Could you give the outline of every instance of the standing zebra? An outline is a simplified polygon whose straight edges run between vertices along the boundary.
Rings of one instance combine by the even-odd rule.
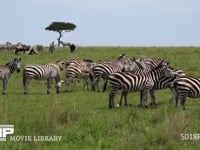
[[[173,71],[174,77],[162,77],[159,81],[155,82],[155,83],[152,89],[149,90],[151,99],[151,103],[149,103],[153,106],[157,106],[155,94],[155,90],[159,90],[169,88],[170,88],[172,92],[172,89],[170,87],[171,83],[177,78],[181,76],[185,76],[185,74],[182,70],[178,69],[171,68]],[[143,67],[136,67],[133,65],[127,66],[130,67],[125,69],[129,71],[133,74],[140,75],[138,74],[148,72],[150,71],[158,66],[161,62],[161,61],[165,61],[164,60],[157,58],[147,58],[140,60],[140,64],[141,62]],[[121,107],[123,97],[125,100],[125,106],[127,106],[127,101],[126,101],[128,92],[127,94],[125,91],[122,91],[120,101],[119,103]],[[141,99],[143,94],[144,94],[141,90],[140,97]],[[173,98],[174,95],[173,95],[170,101],[170,103],[172,102]]]
[[[53,41],[52,41],[49,46],[49,52],[52,54],[55,50],[55,46]]]
[[[184,110],[185,108],[185,102],[187,98],[187,97],[192,98],[199,98],[200,96],[200,78],[190,77],[188,77],[184,76],[186,77],[181,77],[176,79],[172,84],[171,86],[173,90],[174,95],[175,95],[174,97],[176,101],[176,106],[180,103],[183,107]]]
[[[78,61],[73,59],[68,61],[67,60],[66,66],[66,70],[65,74],[66,78],[66,90],[67,92],[69,88],[69,84],[71,83],[73,79],[78,78],[76,79],[81,79],[81,77],[84,81],[84,90],[86,85],[87,86],[87,90],[89,90],[88,85],[88,81],[91,70],[92,67],[94,63],[90,60],[88,60]]]
[[[64,62],[59,60],[55,63],[51,63],[44,65],[33,64],[29,64],[24,67],[23,74],[23,80],[24,94],[28,94],[28,85],[32,79],[39,80],[47,80],[47,94],[50,94],[51,85],[53,81],[54,78],[56,82],[56,91],[58,94],[60,91],[60,86],[57,85],[59,83],[60,85],[60,76],[59,72],[63,70],[62,64],[63,66]]]
[[[142,91],[144,92],[145,94],[147,90],[152,88],[155,82],[157,82],[161,77],[166,76],[173,76],[172,71],[166,62],[161,62],[156,68],[149,72],[141,74],[142,75],[136,75],[128,73],[123,72],[119,72],[113,73],[109,76],[109,79],[111,87],[111,91],[109,95],[109,108],[113,108],[114,106],[114,98],[118,90],[122,89],[125,92],[123,93]],[[142,98],[142,101],[140,101],[142,107],[146,107],[146,96],[145,98],[143,93]],[[104,90],[105,90],[107,82],[107,79],[104,85]]]
[[[16,70],[18,71],[16,72],[20,72],[20,66],[21,58],[17,59],[19,58],[14,58],[14,60],[10,62],[9,61],[6,65],[0,66],[0,80],[3,80],[3,85],[2,94],[5,95],[6,93],[6,86],[8,82],[8,80],[11,74]]]
[[[100,78],[107,79],[111,73],[118,72],[122,71],[122,70],[126,64],[128,64],[130,60],[129,59],[127,55],[123,54],[121,55],[120,55],[118,59],[116,60],[118,61],[106,61],[95,65],[92,69],[93,80],[92,83],[93,89],[95,89],[97,88],[98,93],[100,91],[99,89],[99,85],[98,85]]]
[[[185,76],[185,72],[184,74],[183,70],[171,68],[173,72],[174,75],[173,79],[172,77],[162,77],[157,83],[156,81],[153,87],[149,92],[150,92],[151,99],[151,103],[150,104],[154,106],[156,106],[157,105],[156,100],[155,94],[155,90],[158,90],[165,89],[169,88],[172,92],[173,93],[173,88],[172,90],[171,85],[177,78]],[[174,95],[175,94],[173,94],[170,100],[169,103],[172,103],[174,98],[173,99]]]

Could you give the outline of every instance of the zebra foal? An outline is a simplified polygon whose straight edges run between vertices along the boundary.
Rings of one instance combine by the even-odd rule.
[[[20,66],[21,58],[14,58],[14,60],[10,62],[7,63],[7,64],[0,66],[0,80],[3,80],[3,85],[2,94],[5,95],[6,93],[6,86],[8,82],[8,80],[12,73],[16,70],[18,72],[20,72]]]
[[[47,80],[47,94],[50,94],[51,85],[53,81],[54,78],[56,82],[56,92],[59,93],[60,91],[60,85],[61,81],[59,72],[63,70],[63,66],[64,62],[59,60],[54,63],[50,63],[45,65],[33,64],[29,64],[24,67],[23,74],[23,80],[24,94],[28,94],[28,85],[32,79],[39,80]]]
[[[156,68],[149,72],[144,73],[140,75],[136,75],[128,73],[122,72],[112,73],[109,77],[109,79],[111,87],[111,91],[109,95],[109,108],[114,108],[114,98],[118,90],[123,90],[122,93],[127,93],[124,95],[127,95],[128,92],[132,92],[143,91],[143,93],[144,93],[148,92],[146,91],[152,88],[155,82],[159,80],[161,77],[166,76],[173,76],[172,72],[173,71],[169,68],[168,63],[162,61]],[[147,94],[143,94],[142,97],[142,101],[140,101],[142,107],[146,107],[146,98],[147,97],[143,96]],[[107,79],[104,85],[104,90],[105,90],[107,82]],[[126,96],[125,97],[125,102],[126,100]]]

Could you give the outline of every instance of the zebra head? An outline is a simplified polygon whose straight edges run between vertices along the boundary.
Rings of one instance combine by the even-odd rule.
[[[129,58],[126,54],[123,54],[119,56],[117,60],[119,62],[123,65],[125,65],[129,63],[130,63],[130,59]]]
[[[63,65],[66,63],[64,61],[58,60],[58,62],[57,60],[55,64],[59,67],[59,68],[62,72],[63,68]]]
[[[164,61],[159,62],[161,63],[155,68],[160,68],[164,70],[164,76],[170,78],[174,78],[176,75],[177,74],[174,70],[174,69],[171,68],[168,62]]]
[[[13,71],[17,70],[17,72],[20,72],[20,66],[21,58],[14,58],[14,60],[12,62],[12,67],[10,67],[14,70]]]
[[[130,72],[134,73],[140,71],[140,72],[144,72],[148,69],[147,68],[143,60],[144,59],[134,59],[131,61],[129,61],[129,63],[124,65],[122,72],[123,71]]]

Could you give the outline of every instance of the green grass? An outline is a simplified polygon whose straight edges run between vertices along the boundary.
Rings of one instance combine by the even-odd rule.
[[[200,133],[200,122],[199,118],[200,114],[200,103],[199,99],[187,99],[186,104],[186,110],[184,111],[180,108],[175,108],[174,105],[169,105],[168,102],[171,96],[171,92],[167,89],[156,92],[158,105],[157,108],[142,109],[137,107],[139,100],[139,93],[130,93],[128,96],[128,103],[131,104],[127,108],[123,106],[112,110],[108,109],[108,100],[109,88],[105,93],[99,92],[83,91],[83,82],[70,85],[70,92],[64,93],[65,86],[62,87],[60,94],[56,94],[54,86],[52,86],[52,91],[50,95],[46,95],[46,81],[32,81],[29,86],[29,95],[23,95],[22,78],[22,72],[12,74],[7,87],[7,95],[0,97],[0,124],[11,124],[15,125],[15,133],[11,136],[55,136],[53,135],[62,136],[61,142],[30,142],[18,141],[20,142],[9,141],[9,135],[6,142],[0,142],[0,149],[79,149],[145,149],[149,150],[154,149],[198,149],[200,145],[200,140],[181,140],[181,133]],[[199,60],[200,52],[200,47],[78,47],[74,54],[69,53],[69,50],[61,48],[56,50],[55,54],[51,54],[45,51],[38,55],[30,56],[20,54],[15,57],[22,57],[22,67],[31,63],[38,63],[43,64],[56,61],[60,59],[65,61],[72,58],[79,59],[92,59],[96,62],[104,60],[114,60],[122,53],[128,54],[132,58],[136,58],[144,56],[149,57],[158,57],[169,61],[172,67],[183,69],[187,75],[196,76],[200,76]],[[14,58],[14,52],[0,51],[0,64],[4,64]],[[119,101],[120,95],[120,91],[115,98],[115,104]],[[63,70],[61,78],[65,79]]]

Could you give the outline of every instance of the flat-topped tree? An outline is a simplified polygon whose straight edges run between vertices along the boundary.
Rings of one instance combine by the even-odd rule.
[[[60,46],[61,38],[63,34],[63,33],[73,31],[76,27],[76,25],[72,23],[66,22],[68,23],[64,22],[52,22],[49,26],[44,29],[47,30],[57,32],[59,33],[59,37],[57,38],[58,42],[58,47]]]

